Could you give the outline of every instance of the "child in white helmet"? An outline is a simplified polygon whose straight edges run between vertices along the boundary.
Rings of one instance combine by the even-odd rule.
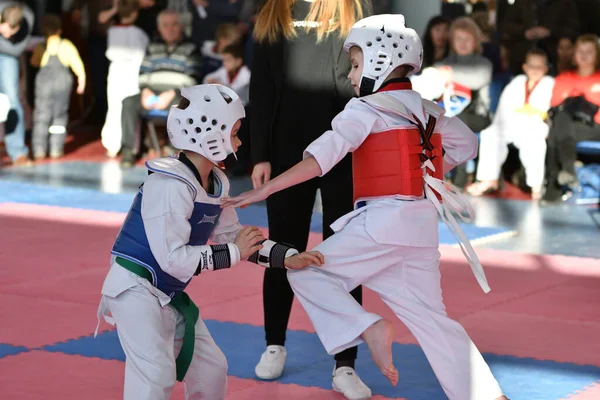
[[[298,254],[295,249],[265,239],[257,227],[241,227],[234,209],[221,209],[220,204],[222,197],[228,196],[229,184],[227,177],[216,165],[238,149],[241,143],[237,136],[241,121],[245,114],[242,102],[234,91],[222,85],[200,85],[181,89],[182,102],[171,108],[167,123],[168,134],[173,147],[183,150],[178,156],[153,160],[146,163],[149,174],[136,197],[112,248],[111,267],[104,282],[98,314],[112,324],[116,323],[119,339],[126,355],[124,400],[168,400],[176,380],[185,382],[186,399],[224,399],[227,387],[227,362],[199,315],[198,309],[184,291],[194,276],[232,267],[242,260],[249,260],[265,267],[294,269],[321,262],[322,256],[315,252]],[[207,245],[209,239],[219,244]]]
[[[443,182],[443,174],[455,166],[475,157],[477,150],[477,138],[459,119],[445,117],[441,108],[412,90],[408,76],[420,70],[423,56],[421,43],[416,31],[406,28],[403,15],[378,15],[361,20],[354,25],[345,42],[345,50],[350,53],[352,68],[349,78],[359,97],[350,101],[344,110],[332,121],[332,128],[308,146],[305,152],[305,159],[289,170],[261,187],[224,202],[223,206],[242,206],[261,200],[278,191],[326,173],[349,152],[353,152],[355,210],[336,221],[331,227],[337,233],[314,248],[324,256],[325,262],[321,267],[287,272],[292,289],[305,309],[327,351],[332,354],[366,341],[377,365],[394,386],[398,380],[398,373],[393,364],[391,346],[394,338],[393,325],[379,316],[368,312],[347,293],[361,284],[377,292],[418,340],[446,394],[452,400],[486,400],[505,399],[502,391],[481,355],[461,325],[447,316],[442,298],[439,264],[438,213],[456,236],[480,285],[486,292],[490,290],[476,255],[451,213],[466,211],[472,216],[472,209],[459,191]]]

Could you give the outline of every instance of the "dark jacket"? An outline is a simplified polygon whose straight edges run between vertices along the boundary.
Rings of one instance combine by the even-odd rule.
[[[556,60],[556,51],[558,40],[565,35],[574,38],[579,34],[579,23],[577,6],[574,0],[519,0],[509,7],[501,25],[502,39],[511,50],[511,60],[510,65],[512,73],[520,73],[522,64],[528,50],[535,46],[542,48],[549,54],[551,63]],[[525,36],[525,31],[536,26],[544,26],[550,30],[552,36],[539,41],[529,41]]]
[[[18,57],[22,54],[26,47],[35,23],[35,18],[31,9],[22,3],[10,1],[0,1],[0,13],[9,6],[20,5],[23,7],[23,19],[19,31],[9,39],[7,39],[0,35],[0,53],[16,57]]]
[[[343,39],[333,34],[316,45],[316,36],[313,32],[305,33],[304,28],[296,28],[298,36],[291,40],[280,39],[276,44],[262,43],[254,43],[254,49],[250,87],[251,131],[251,151],[253,164],[269,160],[278,169],[287,169],[302,160],[303,151],[312,141],[331,128],[331,121],[341,111],[354,94],[347,77],[350,70],[349,56],[343,50]],[[311,3],[303,1],[296,1],[293,11],[294,20],[301,21],[306,17]]]

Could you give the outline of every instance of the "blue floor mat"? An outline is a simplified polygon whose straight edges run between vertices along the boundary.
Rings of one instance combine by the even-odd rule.
[[[0,202],[9,202],[44,205],[67,207],[99,211],[120,212],[124,213],[128,211],[134,197],[134,193],[123,193],[113,194],[89,189],[66,187],[57,187],[20,182],[0,181]],[[241,224],[267,227],[266,207],[254,205],[243,209],[237,209]],[[483,227],[467,224],[462,224],[463,231],[471,241],[486,239],[498,235],[510,234],[511,230],[501,227]],[[454,245],[456,241],[451,233],[444,224],[440,222],[439,229],[440,243]],[[320,214],[314,212],[311,224],[311,232],[322,232],[322,219]]]
[[[508,397],[514,400],[552,400],[562,398],[600,379],[600,367],[588,366],[527,358],[489,354],[483,355]],[[399,385],[395,388],[390,385],[375,366],[364,345],[359,346],[357,370],[364,382],[370,386],[374,393],[393,398],[406,398],[412,400],[441,400],[446,398],[421,348],[416,345],[395,343],[393,347],[395,362],[401,378]],[[325,352],[316,334],[289,330],[287,336],[288,360],[284,374],[278,382],[331,389],[331,371],[334,361]],[[206,324],[215,340],[224,352],[228,360],[230,375],[246,379],[255,379],[254,366],[264,348],[264,328],[240,323],[207,320]],[[95,340],[92,335],[44,347],[46,351],[124,361],[125,357],[115,331],[109,331],[98,335]]]

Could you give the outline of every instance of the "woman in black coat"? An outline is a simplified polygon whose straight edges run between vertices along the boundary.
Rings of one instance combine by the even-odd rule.
[[[251,121],[251,148],[253,164],[252,180],[255,188],[290,168],[302,159],[304,149],[320,135],[331,128],[331,121],[344,107],[354,93],[347,78],[350,68],[349,58],[343,51],[344,38],[354,23],[364,15],[363,0],[317,0],[313,2],[302,0],[266,0],[260,10],[254,31],[255,39],[250,89]],[[306,250],[316,192],[320,189],[323,207],[323,239],[334,234],[329,226],[338,218],[353,210],[351,156],[348,156],[326,175],[270,196],[267,200],[269,235],[272,240],[288,243],[300,251]],[[294,295],[287,280],[286,270],[264,270],[263,299],[267,348],[255,370],[258,377],[264,379],[277,379],[282,373],[286,357],[285,343],[287,327]],[[333,380],[333,387],[350,398],[368,397],[371,392],[358,377],[353,369],[358,349],[352,348],[335,355],[336,363]],[[327,33],[321,21],[334,20],[333,32]],[[351,292],[358,302],[362,302],[362,291],[360,286]],[[340,2],[345,2],[345,15],[338,15]]]

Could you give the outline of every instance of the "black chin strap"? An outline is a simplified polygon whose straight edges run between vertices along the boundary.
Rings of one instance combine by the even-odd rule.
[[[369,78],[363,77],[361,80],[360,87],[360,91],[359,96],[361,97],[369,95],[373,93],[374,91],[375,80]]]

